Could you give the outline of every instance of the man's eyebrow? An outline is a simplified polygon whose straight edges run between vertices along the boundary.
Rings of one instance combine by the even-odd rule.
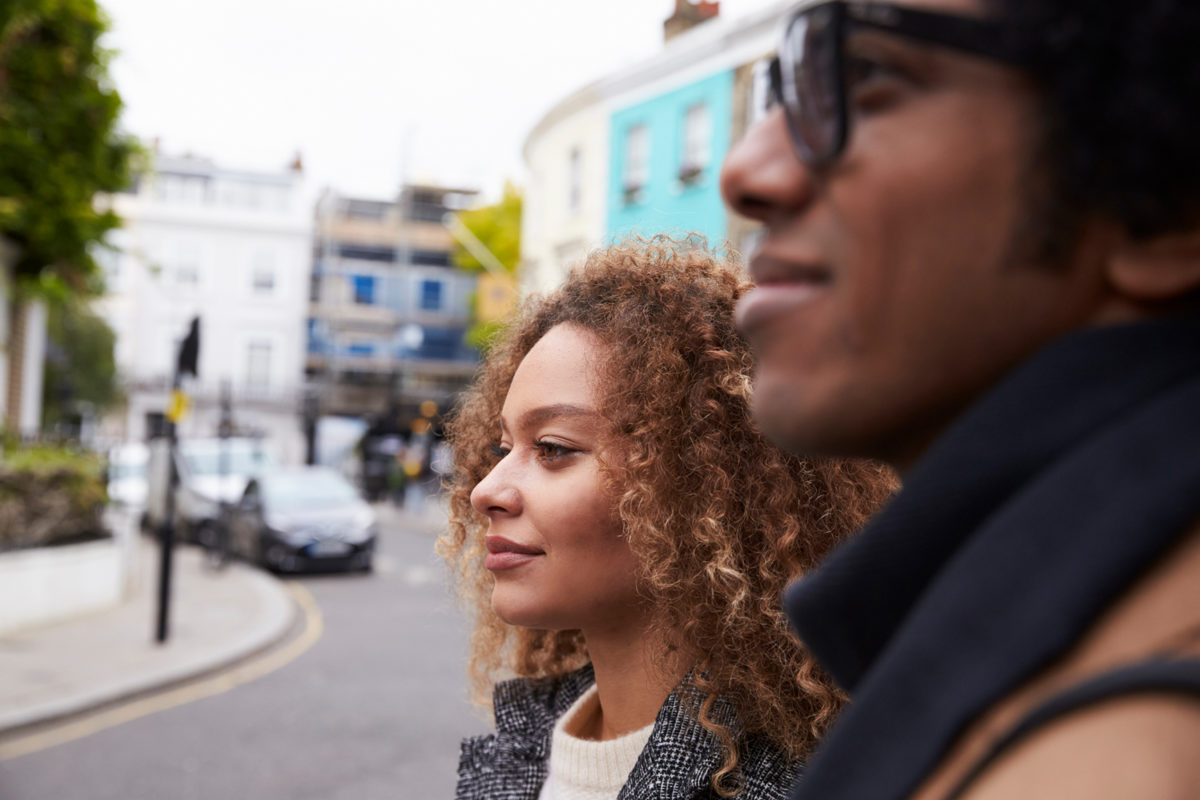
[[[538,426],[550,420],[565,417],[593,417],[598,416],[597,412],[589,407],[565,403],[559,403],[534,408],[527,411],[518,418],[518,427],[523,429]]]

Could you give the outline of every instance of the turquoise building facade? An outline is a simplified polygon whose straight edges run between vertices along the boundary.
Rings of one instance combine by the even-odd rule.
[[[727,234],[727,213],[719,192],[719,175],[722,158],[730,147],[733,113],[734,73],[731,68],[614,111],[611,117],[610,159],[605,232],[610,241],[635,233],[640,234],[700,232],[713,244],[723,242]]]

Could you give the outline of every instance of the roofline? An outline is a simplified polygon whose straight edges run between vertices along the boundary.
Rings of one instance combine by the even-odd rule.
[[[634,64],[609,74],[578,89],[551,106],[526,135],[521,150],[526,166],[530,165],[530,151],[535,141],[549,129],[576,114],[613,97],[686,69],[709,55],[732,50],[746,41],[768,33],[777,28],[785,11],[796,4],[796,0],[774,0],[774,2],[738,18],[717,18],[699,25],[674,37],[657,53]]]

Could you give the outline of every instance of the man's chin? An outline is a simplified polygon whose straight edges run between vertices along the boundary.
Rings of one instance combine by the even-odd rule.
[[[777,446],[786,451],[798,454],[810,454],[815,450],[811,435],[806,435],[807,428],[797,392],[787,391],[785,387],[775,386],[756,379],[751,407],[754,417],[764,435]]]
[[[879,458],[870,447],[871,442],[860,435],[865,429],[862,424],[852,424],[848,418],[852,410],[830,402],[819,402],[812,393],[799,390],[794,383],[756,379],[751,405],[753,415],[764,436],[784,451],[797,455],[817,457],[856,457]]]

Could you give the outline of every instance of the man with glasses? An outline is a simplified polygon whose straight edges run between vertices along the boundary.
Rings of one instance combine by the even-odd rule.
[[[739,323],[756,350],[755,413],[766,433],[795,451],[881,458],[901,470],[906,487],[862,533],[789,591],[784,604],[803,639],[853,699],[812,761],[794,796],[824,800],[1039,798],[1200,798],[1200,147],[1200,4],[1187,0],[907,0],[899,3],[816,2],[790,13],[770,72],[775,107],[729,153],[721,189],[734,210],[765,225],[750,271],[758,285],[739,305]]]

